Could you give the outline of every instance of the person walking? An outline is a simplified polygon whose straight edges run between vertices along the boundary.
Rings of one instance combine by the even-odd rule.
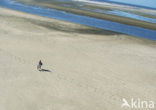
[[[37,66],[37,70],[41,71],[42,70],[41,67],[43,64],[41,60],[40,60]]]

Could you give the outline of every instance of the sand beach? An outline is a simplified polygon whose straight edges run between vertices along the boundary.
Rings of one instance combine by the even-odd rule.
[[[123,98],[130,100],[131,98],[156,102],[156,41],[154,41],[138,38],[119,33],[104,30],[81,25],[33,15],[3,8],[0,8],[0,64],[0,110],[125,110],[125,108],[121,108],[122,100]],[[43,63],[43,69],[50,70],[51,72],[39,72],[36,67],[40,59]]]

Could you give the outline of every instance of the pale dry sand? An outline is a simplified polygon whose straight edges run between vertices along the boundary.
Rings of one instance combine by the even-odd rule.
[[[132,98],[144,100],[151,100],[156,102],[156,42],[137,38],[118,33],[109,32],[87,27],[84,26],[32,15],[27,14],[6,9],[0,8],[0,83],[0,110],[122,110],[121,106],[122,102],[122,98],[126,98],[128,100]],[[39,72],[36,68],[37,64],[40,59],[43,61],[43,68],[46,69],[51,70],[51,72]]]

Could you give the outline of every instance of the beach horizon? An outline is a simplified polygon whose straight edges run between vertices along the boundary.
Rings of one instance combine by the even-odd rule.
[[[95,4],[90,5],[86,3],[86,4],[77,3],[80,5],[76,6],[77,2],[76,3],[70,2],[70,1],[66,3],[67,2],[57,1],[50,1],[48,0],[39,2],[34,0],[28,0],[30,1],[22,0],[13,0],[19,2],[19,3],[23,3],[27,5],[31,5],[54,9],[63,11],[71,13],[80,15],[87,16],[100,19],[107,20],[120,23],[143,28],[154,30],[156,30],[156,23],[153,23],[149,21],[144,21],[137,19],[127,17],[116,15],[104,13],[96,12],[91,11],[91,9],[95,9],[110,10],[121,10],[126,12],[135,13],[137,15],[145,16],[146,17],[150,17],[154,19],[156,18],[154,15],[147,15],[142,13],[145,12],[155,13],[155,11],[150,9],[146,9],[142,8],[138,9],[134,7],[121,5],[115,4],[111,4],[104,3],[107,5],[93,5]],[[66,5],[67,3],[67,7]],[[81,6],[82,4],[82,8]],[[83,6],[84,4],[84,8]]]

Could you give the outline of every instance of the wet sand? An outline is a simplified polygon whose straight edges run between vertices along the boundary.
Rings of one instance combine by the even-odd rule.
[[[84,26],[72,23],[65,22],[24,13],[6,9],[0,8],[0,63],[0,89],[0,109],[3,110],[122,110],[121,106],[122,98],[126,98],[128,101],[132,98],[144,100],[151,100],[156,102],[156,46],[156,42],[137,38],[119,33],[112,32]],[[43,63],[43,69],[50,70],[51,72],[39,72],[36,67],[40,59]]]
[[[85,4],[84,7],[82,4],[78,3],[74,3],[69,1],[69,2],[60,1],[56,1],[44,0],[46,1],[38,0],[28,0],[30,1],[24,0],[14,0],[16,1],[30,5],[32,5],[44,7],[60,10],[67,12],[68,12],[81,15],[88,16],[101,19],[108,20],[125,24],[129,25],[136,26],[153,30],[156,30],[156,24],[144,21],[134,19],[125,17],[118,16],[114,15],[99,13],[98,12],[96,13],[90,10],[95,9],[111,10],[115,10],[115,9],[133,13],[140,15],[140,14],[144,16],[150,16],[142,13],[144,12],[149,13],[156,13],[152,10],[144,9],[140,9],[129,7],[117,5],[118,6],[111,4],[113,5],[109,4],[109,5],[107,4],[106,6],[94,5]],[[81,5],[83,6],[78,6]],[[80,5],[77,5],[78,4]]]

